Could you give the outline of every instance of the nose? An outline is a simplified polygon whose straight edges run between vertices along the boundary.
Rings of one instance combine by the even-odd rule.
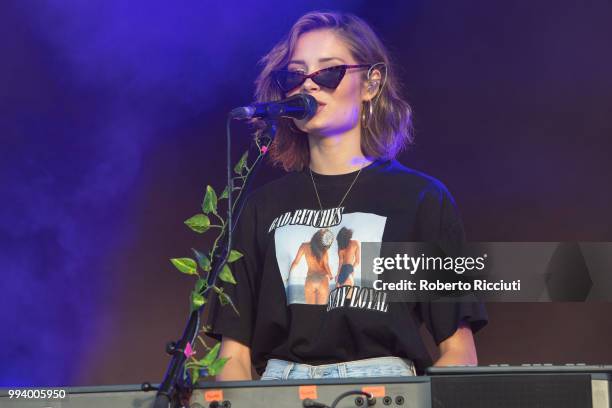
[[[319,90],[320,88],[311,78],[307,78],[303,84],[302,85],[302,89],[305,91],[310,91]]]

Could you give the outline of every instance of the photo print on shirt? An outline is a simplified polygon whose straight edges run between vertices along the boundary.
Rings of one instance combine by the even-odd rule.
[[[329,305],[330,293],[336,307],[341,306],[364,308],[373,308],[378,303],[372,299],[380,293],[366,293],[361,287],[361,242],[381,242],[387,218],[376,214],[357,212],[343,215],[343,207],[323,210],[297,210],[280,215],[270,224],[269,231],[274,231],[276,257],[280,273],[285,289],[287,304]],[[350,289],[336,290],[344,286],[354,287]],[[383,307],[378,299],[379,309]]]

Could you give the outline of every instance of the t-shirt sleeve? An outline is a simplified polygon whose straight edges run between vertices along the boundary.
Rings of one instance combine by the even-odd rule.
[[[462,221],[453,198],[444,185],[438,183],[432,185],[421,193],[416,226],[417,237],[422,242],[437,242],[446,253],[454,254],[466,240]],[[488,318],[484,305],[472,294],[468,294],[456,301],[451,301],[444,299],[419,303],[417,307],[421,319],[434,338],[437,345],[455,333],[459,325],[463,321],[470,325],[471,329],[475,333],[487,324]]]
[[[461,302],[437,301],[433,301],[420,303],[418,307],[421,318],[437,344],[438,345],[455,333],[460,323],[465,321],[471,328],[472,332],[476,332],[486,325],[488,321],[486,311],[483,304],[476,300],[472,301],[466,300]]]
[[[229,295],[239,314],[229,305],[222,305],[216,293],[212,292],[207,305],[208,315],[205,326],[205,334],[217,340],[221,340],[224,335],[250,347],[256,314],[257,295],[258,291],[257,284],[259,257],[257,252],[256,225],[256,214],[253,202],[248,200],[234,228],[233,242],[232,249],[242,252],[244,256],[229,265],[237,283],[232,284],[218,280],[217,284],[223,291]]]

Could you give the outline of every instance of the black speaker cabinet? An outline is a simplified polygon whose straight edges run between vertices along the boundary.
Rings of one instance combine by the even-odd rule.
[[[539,374],[473,375],[435,376],[431,379],[432,408],[588,408],[610,408],[610,383],[606,374],[573,373],[571,374]]]

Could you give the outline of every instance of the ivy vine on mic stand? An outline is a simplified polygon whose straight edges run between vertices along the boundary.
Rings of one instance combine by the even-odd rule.
[[[204,234],[212,230],[219,231],[208,254],[192,248],[193,258],[187,257],[169,259],[175,268],[182,273],[196,277],[194,287],[190,295],[190,312],[197,310],[206,303],[206,298],[202,295],[208,288],[208,279],[212,266],[212,260],[218,256],[219,244],[221,240],[227,232],[227,222],[218,212],[219,204],[228,199],[229,194],[235,194],[236,198],[232,204],[232,213],[240,201],[240,197],[244,189],[246,181],[256,165],[267,152],[270,141],[267,137],[254,138],[259,154],[252,166],[248,166],[248,150],[244,153],[234,167],[234,176],[219,197],[211,185],[207,186],[204,198],[201,207],[201,212],[191,217],[184,222],[191,230],[199,234]],[[184,351],[187,361],[184,369],[189,371],[192,385],[196,383],[203,372],[211,376],[219,374],[229,358],[218,358],[220,342],[213,347],[208,346],[202,337],[197,335],[198,342],[207,351],[203,358],[197,359],[195,347],[188,343]],[[234,285],[237,283],[233,275],[230,264],[240,259],[244,255],[237,250],[231,249],[226,262],[218,276],[221,281]],[[222,306],[230,305],[238,316],[240,314],[229,295],[220,287],[215,285],[210,288],[216,293]],[[198,333],[205,331],[205,326]]]

